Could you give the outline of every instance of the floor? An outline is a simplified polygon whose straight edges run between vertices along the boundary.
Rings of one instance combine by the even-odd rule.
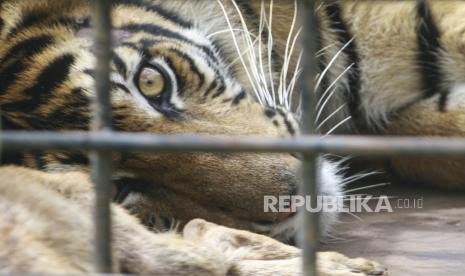
[[[393,207],[393,213],[359,213],[360,220],[347,215],[342,218],[343,222],[337,229],[337,238],[325,244],[323,250],[332,250],[340,252],[352,257],[363,257],[379,261],[388,267],[390,275],[435,275],[465,275],[465,193],[451,192],[440,190],[415,187],[396,187],[392,186],[381,189],[378,194],[396,197],[389,199]],[[424,199],[422,208],[398,208],[414,202],[418,203],[420,198]],[[409,198],[409,201],[401,201],[397,203],[400,198]]]

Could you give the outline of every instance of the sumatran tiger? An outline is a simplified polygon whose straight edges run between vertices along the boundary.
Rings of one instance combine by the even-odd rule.
[[[115,131],[167,134],[205,134],[209,135],[291,137],[299,134],[297,93],[302,56],[298,41],[300,33],[297,3],[282,1],[270,2],[177,0],[167,1],[115,0],[112,7],[113,41],[111,84],[113,127]],[[263,211],[263,197],[297,194],[299,160],[292,154],[215,153],[191,154],[115,153],[113,250],[115,258],[114,272],[192,275],[290,275],[300,273],[300,251],[261,234],[285,241],[294,237],[298,227],[296,216]],[[464,43],[462,38],[465,22],[461,16],[465,9],[462,1],[321,1],[316,10],[319,26],[319,59],[322,70],[317,82],[317,127],[323,134],[338,133],[435,135],[461,135],[462,118],[460,113],[463,77]],[[0,112],[3,130],[44,130],[55,131],[88,130],[91,114],[90,102],[95,93],[95,59],[90,2],[83,0],[2,0],[0,5]],[[88,161],[85,152],[13,152],[5,151],[2,158],[0,189],[0,272],[92,273],[92,227],[91,220],[92,186],[88,178]],[[390,168],[400,176],[449,187],[460,187],[463,172],[460,162],[447,162],[390,160]],[[320,253],[317,266],[321,275],[384,275],[386,271],[377,263],[362,259],[350,259],[336,253]],[[319,191],[323,195],[341,196],[344,182],[336,163],[321,159],[319,163]],[[329,232],[336,219],[336,213],[322,213],[322,232]],[[182,233],[155,233],[148,229],[167,230],[174,220],[185,226]],[[220,226],[196,218],[201,218],[226,226]]]

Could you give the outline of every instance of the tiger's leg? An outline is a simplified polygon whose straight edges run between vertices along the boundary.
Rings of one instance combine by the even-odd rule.
[[[301,268],[301,251],[293,246],[286,245],[266,236],[256,234],[246,231],[229,228],[212,223],[199,219],[195,219],[187,224],[184,229],[183,235],[186,239],[195,241],[196,243],[210,245],[219,249],[223,252],[232,252],[231,256],[235,261],[233,267],[228,275],[296,275],[300,274]],[[375,262],[360,258],[352,259],[335,252],[319,252],[317,258],[317,267],[319,275],[323,276],[328,275],[343,275],[347,276],[356,275],[387,275],[386,269],[379,264]]]
[[[87,175],[80,173],[46,173],[18,167],[1,167],[0,176],[0,272],[49,273],[93,273],[93,234],[94,230],[92,217],[93,197],[92,185]],[[138,274],[175,275],[225,275],[230,266],[227,256],[213,248],[189,241],[174,233],[158,234],[149,231],[134,217],[118,206],[112,204],[113,234],[113,253],[115,257],[114,271]]]
[[[465,104],[464,98],[460,96],[465,90],[452,91],[444,110],[439,110],[438,105],[439,97],[435,97],[418,103],[399,113],[391,122],[385,130],[385,134],[390,135],[434,136],[465,136],[465,114],[464,110]],[[423,184],[427,184],[445,188],[460,189],[465,189],[465,160],[456,159],[434,158],[396,158],[389,161],[389,170],[403,179],[409,179]]]
[[[27,169],[15,167],[1,167],[0,173],[0,273],[28,273],[32,272],[53,273],[83,273],[90,272],[92,265],[90,252],[91,240],[91,222],[86,210],[81,210],[79,205],[65,198],[47,187],[55,181],[47,178],[47,174]],[[76,181],[76,189],[81,188]]]
[[[51,272],[75,273],[92,272],[93,224],[91,219],[93,196],[92,184],[86,175],[79,173],[45,173],[17,167],[2,167],[0,171],[0,196],[2,200],[0,206],[0,228],[4,234],[0,236],[0,260],[1,272]],[[300,251],[293,247],[285,245],[268,237],[212,224],[198,219],[191,222],[185,227],[183,236],[174,233],[156,234],[147,230],[137,219],[118,206],[112,205],[113,227],[113,245],[115,260],[115,271],[137,274],[216,275],[297,275],[300,267]],[[328,252],[319,254],[318,267],[321,275],[350,275],[356,271],[358,275],[380,275],[384,270],[376,263],[361,259],[349,259],[337,253]],[[5,231],[9,229],[16,229],[19,231]]]

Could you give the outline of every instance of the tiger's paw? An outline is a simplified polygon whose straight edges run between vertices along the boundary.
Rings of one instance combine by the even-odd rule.
[[[187,224],[184,228],[183,233],[184,238],[199,243],[219,249],[226,255],[224,256],[234,264],[227,275],[301,275],[301,252],[298,248],[284,244],[267,236],[257,234],[242,230],[234,229],[222,226],[199,219],[194,219]],[[317,256],[317,267],[319,276],[383,276],[388,275],[386,269],[378,263],[361,258],[349,258],[337,252],[319,252]]]
[[[317,265],[320,276],[340,276],[384,276],[388,275],[386,268],[379,263],[362,258],[349,258],[342,254],[335,252],[319,252],[317,258]]]

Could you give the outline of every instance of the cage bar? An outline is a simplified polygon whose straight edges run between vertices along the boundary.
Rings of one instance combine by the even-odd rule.
[[[305,135],[313,135],[317,132],[314,125],[315,117],[315,108],[316,104],[314,86],[315,88],[315,81],[318,71],[318,63],[316,60],[317,44],[316,46],[318,32],[317,27],[317,22],[315,14],[315,0],[308,0],[303,2],[304,4],[303,26],[304,30],[303,38],[304,60],[303,76],[301,85],[302,91],[301,96],[302,118],[302,133]],[[301,224],[299,236],[298,240],[303,251],[302,258],[302,275],[307,276],[317,276],[316,261],[317,253],[319,246],[319,214],[316,212],[310,212],[302,207],[299,213]],[[310,150],[302,153],[302,182],[300,188],[300,194],[305,198],[310,198],[310,202],[317,202],[316,198],[318,194],[318,153],[314,150]]]
[[[301,136],[293,138],[247,137],[204,136],[200,135],[160,135],[144,133],[131,133],[113,132],[109,135],[104,133],[70,132],[57,133],[51,132],[5,131],[0,134],[0,145],[3,152],[11,152],[27,150],[57,150],[86,151],[90,150],[132,152],[253,152],[295,152],[306,153],[311,152],[358,156],[379,157],[436,157],[465,158],[465,139],[440,137],[429,138],[421,137],[386,137],[362,136],[330,136],[322,138],[321,136]]]
[[[91,132],[68,132],[4,131],[0,133],[0,147],[3,151],[52,150],[91,151],[92,169],[92,177],[96,186],[95,221],[95,271],[99,273],[112,273],[110,204],[112,167],[111,158],[111,151],[181,152],[297,152],[303,155],[303,184],[301,188],[301,194],[314,196],[318,195],[317,184],[317,154],[328,152],[345,155],[396,157],[446,157],[465,158],[465,139],[437,137],[433,138],[407,137],[339,136],[321,138],[317,136],[314,127],[314,84],[318,64],[315,59],[316,46],[317,22],[314,12],[315,0],[303,1],[305,8],[305,37],[304,41],[305,53],[305,61],[302,99],[304,135],[292,138],[244,137],[218,137],[194,135],[187,136],[179,135],[160,135],[144,133],[119,133],[111,131],[111,108],[109,75],[111,55],[111,0],[92,0],[92,4],[95,33],[96,73],[96,95],[94,103],[95,112],[92,122]],[[318,246],[318,213],[301,212],[303,230],[300,235],[303,252],[303,275],[316,275],[315,263]]]
[[[91,128],[92,132],[102,135],[110,135],[111,129],[111,116],[110,81],[109,77],[110,71],[110,62],[112,53],[111,46],[111,0],[92,0],[92,6],[93,14],[92,14],[95,37],[94,50],[96,54],[96,70],[95,81],[96,93],[93,104],[94,110],[94,114]],[[112,273],[111,227],[110,204],[112,187],[111,186],[112,167],[111,152],[110,150],[95,149],[90,155],[91,163],[91,173],[95,186],[95,208],[94,212],[95,222],[95,271],[98,273]]]

